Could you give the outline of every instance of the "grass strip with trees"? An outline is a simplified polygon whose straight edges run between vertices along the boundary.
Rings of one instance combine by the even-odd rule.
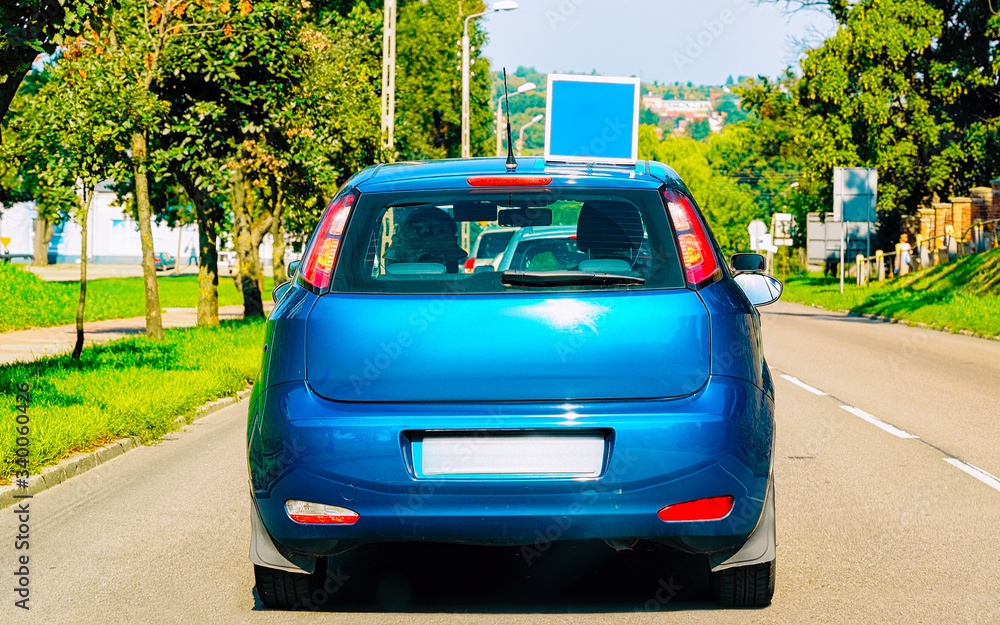
[[[32,273],[15,265],[0,263],[0,333],[17,330],[72,324],[76,316],[80,285],[78,281],[58,282],[44,281]],[[87,321],[139,317],[145,314],[143,277],[97,279],[88,281]],[[160,303],[163,308],[196,308],[198,300],[198,275],[159,276]],[[243,304],[243,297],[231,281],[224,281],[218,293],[219,306]],[[265,292],[273,288],[273,280],[267,277],[264,284]]]
[[[788,278],[782,300],[815,305],[832,310],[846,310],[856,314],[870,314],[925,324],[954,332],[965,330],[984,336],[1000,336],[1000,249],[970,256],[898,278],[881,282],[875,281],[863,286],[847,282],[843,295],[839,291],[839,279],[816,274]]]
[[[131,436],[148,443],[177,428],[177,416],[193,417],[195,409],[211,400],[236,394],[253,380],[260,369],[264,323],[258,319],[223,322],[216,328],[167,329],[163,341],[141,335],[83,349],[79,360],[68,355],[0,366],[0,484],[10,483],[15,471],[28,470],[32,475],[74,453],[89,451],[115,440]],[[18,385],[27,383],[31,385],[28,413],[30,420],[30,454],[24,467],[17,463],[15,453]]]

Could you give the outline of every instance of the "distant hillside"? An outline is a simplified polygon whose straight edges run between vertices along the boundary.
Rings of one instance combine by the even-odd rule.
[[[733,83],[745,80],[741,75],[735,82],[730,76],[725,85],[694,85],[690,83],[641,83],[641,95],[656,105],[656,110],[644,106],[640,118],[640,123],[656,126],[661,137],[665,134],[691,137],[701,140],[705,139],[712,130],[720,131],[723,125],[740,122],[746,118],[746,113],[739,107],[739,99],[732,91]],[[547,75],[538,71],[533,67],[520,67],[507,74],[509,92],[512,96],[510,100],[511,127],[513,138],[516,143],[520,129],[538,114],[544,114],[546,97],[545,91]],[[540,122],[525,130],[525,154],[541,154],[543,150],[544,132],[544,122]],[[494,112],[503,93],[503,81],[501,72],[494,72],[492,102]],[[701,101],[706,104],[697,111],[677,111],[678,106],[671,106],[670,102],[675,100],[692,101]],[[514,96],[518,88],[529,82],[534,83],[537,89]],[[665,103],[661,104],[656,98],[661,98]]]

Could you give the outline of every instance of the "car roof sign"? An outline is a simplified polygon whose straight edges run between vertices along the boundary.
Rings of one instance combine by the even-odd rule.
[[[548,74],[547,87],[544,159],[550,162],[566,162],[634,165],[638,159],[638,140],[640,89],[640,80],[636,77],[613,77],[586,75]]]

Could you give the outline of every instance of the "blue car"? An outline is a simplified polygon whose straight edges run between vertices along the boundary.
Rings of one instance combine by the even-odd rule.
[[[349,179],[320,219],[292,281],[275,288],[276,304],[267,322],[262,368],[250,402],[247,442],[252,508],[252,552],[258,597],[267,608],[308,608],[336,597],[327,584],[342,554],[370,543],[407,541],[526,546],[554,540],[595,540],[621,550],[642,542],[704,556],[715,598],[726,606],[761,606],[772,600],[775,570],[773,386],[762,352],[758,306],[777,300],[782,284],[762,273],[764,261],[758,254],[735,254],[729,267],[695,203],[679,176],[662,163],[641,161],[635,166],[582,166],[525,158],[510,172],[502,159],[486,158],[378,165]],[[493,271],[464,272],[469,244],[484,223],[489,227],[559,231],[573,246],[548,250],[552,258]]]

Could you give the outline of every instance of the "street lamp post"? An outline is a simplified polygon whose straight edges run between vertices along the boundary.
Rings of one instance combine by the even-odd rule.
[[[391,156],[394,143],[395,70],[396,36],[396,0],[384,0],[383,57],[381,105],[381,134],[383,141],[383,146],[389,150]]]
[[[471,157],[470,120],[470,46],[468,30],[469,21],[493,12],[515,10],[520,5],[514,0],[500,0],[495,3],[488,10],[467,16],[464,21],[462,44],[462,132],[461,157],[466,158]]]
[[[519,132],[519,137],[516,146],[516,155],[520,156],[524,148],[524,135],[526,129],[540,121],[545,117],[542,113],[535,116],[528,122],[522,126]]]
[[[504,99],[502,95],[498,100],[496,127],[497,144],[496,147],[496,155],[500,157],[504,156],[503,147],[503,131],[505,123],[503,113],[503,107]],[[508,97],[513,97],[519,94],[528,92],[537,88],[537,84],[530,82],[526,82],[519,87],[516,92]]]

